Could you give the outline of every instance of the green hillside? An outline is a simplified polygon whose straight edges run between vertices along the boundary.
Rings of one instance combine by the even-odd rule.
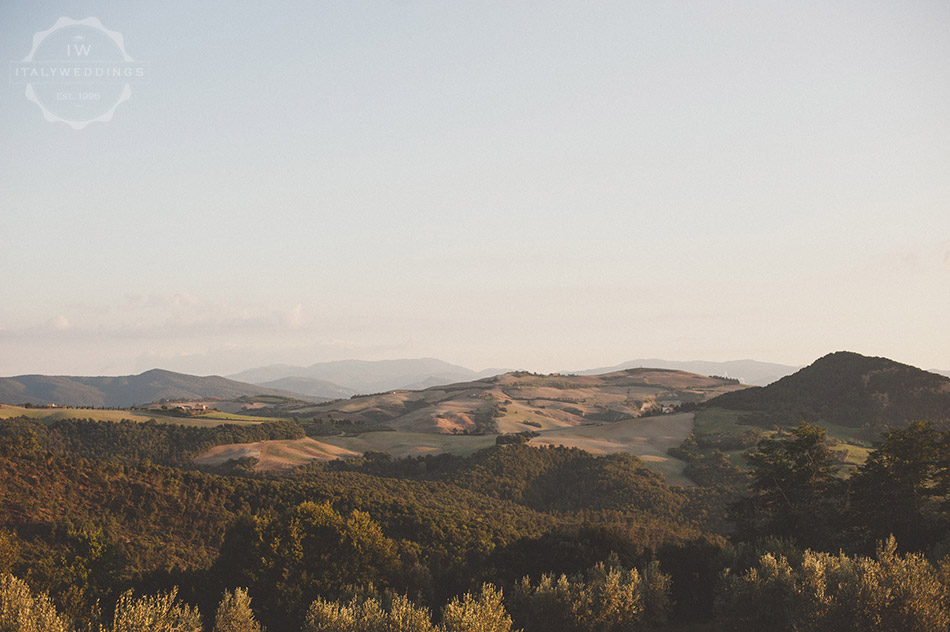
[[[851,428],[867,428],[874,434],[887,427],[903,427],[913,421],[931,421],[941,428],[950,427],[950,378],[880,357],[868,357],[849,352],[836,352],[820,358],[809,366],[766,387],[756,387],[721,395],[708,401],[707,406],[750,413],[745,422],[761,426],[782,425],[796,425],[801,421],[836,424]]]

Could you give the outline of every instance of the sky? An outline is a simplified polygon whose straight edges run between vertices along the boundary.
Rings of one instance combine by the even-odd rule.
[[[124,375],[159,368],[198,374],[227,374],[266,364],[435,357],[477,370],[494,367],[550,371],[606,366],[641,357],[715,360],[754,359],[802,366],[836,349],[883,356],[925,368],[950,369],[950,3],[933,0],[914,2],[504,2],[316,1],[284,2],[68,2],[5,0],[0,7],[0,58],[11,66],[30,55],[34,34],[50,29],[60,17],[93,18],[122,35],[128,55],[148,70],[110,120],[79,128],[47,120],[10,71],[0,101],[0,374]]]

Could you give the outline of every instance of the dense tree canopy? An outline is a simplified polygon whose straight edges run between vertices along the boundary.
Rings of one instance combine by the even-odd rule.
[[[0,621],[19,619],[71,632],[162,630],[348,630],[419,630],[425,632],[660,629],[690,622],[739,630],[940,629],[950,616],[947,502],[950,498],[950,440],[931,423],[917,423],[885,432],[850,479],[837,470],[824,429],[808,424],[769,436],[746,456],[750,473],[705,487],[673,488],[629,454],[597,457],[578,450],[503,443],[465,457],[447,455],[400,459],[378,454],[343,462],[315,463],[273,476],[235,467],[211,473],[180,464],[181,458],[210,440],[258,437],[254,432],[224,428],[212,436],[156,427],[72,422],[47,427],[24,419],[0,423]],[[748,481],[733,509],[735,528],[730,530],[716,513]],[[291,425],[256,430],[277,434],[298,432]],[[850,614],[865,627],[841,622]]]
[[[831,534],[837,509],[834,503],[834,491],[839,483],[823,428],[803,423],[787,437],[763,440],[748,459],[752,472],[750,495],[735,505],[739,538],[764,534],[795,538],[807,544],[827,541]]]

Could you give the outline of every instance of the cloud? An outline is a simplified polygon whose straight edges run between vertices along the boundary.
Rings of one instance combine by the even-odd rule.
[[[228,375],[254,367],[276,364],[309,365],[316,362],[354,358],[376,359],[383,357],[400,357],[405,353],[395,353],[385,345],[373,345],[335,338],[322,338],[303,342],[274,333],[270,336],[246,338],[239,342],[226,340],[209,346],[198,340],[181,340],[169,341],[143,349],[129,362],[127,371],[136,373],[155,368],[159,368],[196,375]]]
[[[296,306],[283,312],[279,316],[280,322],[284,327],[292,329],[300,329],[305,323],[305,317],[303,307],[299,302]]]
[[[49,321],[49,328],[58,331],[65,331],[71,329],[72,327],[70,322],[66,316],[61,313],[54,318]]]
[[[285,316],[275,314],[273,307],[255,303],[241,299],[223,299],[206,297],[184,292],[150,295],[139,303],[127,303],[121,311],[120,318],[106,327],[118,335],[143,336],[206,336],[225,332],[264,331],[276,329],[286,321],[292,325],[303,317],[290,309]],[[297,312],[302,313],[302,305]]]
[[[211,297],[182,292],[149,295],[133,294],[120,295],[108,303],[70,305],[68,310],[45,320],[19,323],[6,322],[7,327],[0,330],[3,338],[42,339],[55,333],[57,337],[128,340],[135,339],[161,340],[198,338],[220,340],[222,336],[252,336],[308,333],[315,326],[315,319],[309,308],[302,303],[287,305],[277,305],[254,301],[245,297]]]

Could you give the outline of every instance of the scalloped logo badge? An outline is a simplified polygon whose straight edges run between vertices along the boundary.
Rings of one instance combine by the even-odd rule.
[[[75,129],[82,129],[91,123],[110,121],[119,105],[130,98],[133,84],[145,82],[147,75],[147,66],[133,60],[126,51],[123,36],[119,33],[105,28],[96,17],[79,20],[61,17],[51,28],[34,34],[32,48],[26,59],[11,64],[11,80],[18,85],[25,85],[25,96],[38,105],[46,121],[64,123]]]

